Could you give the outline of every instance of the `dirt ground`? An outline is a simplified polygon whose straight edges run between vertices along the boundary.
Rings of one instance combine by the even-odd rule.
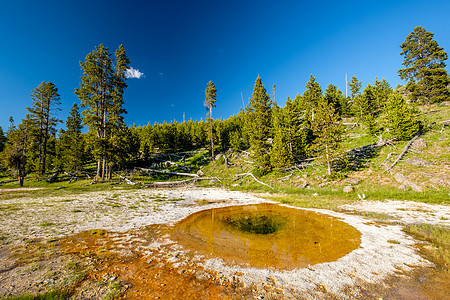
[[[0,201],[0,297],[10,297],[27,294],[69,295],[71,299],[199,299],[239,299],[246,298],[267,299],[368,298],[437,299],[448,293],[448,273],[440,273],[419,251],[419,242],[402,231],[402,224],[424,223],[450,226],[450,207],[443,205],[432,205],[405,201],[363,202],[343,206],[341,210],[351,212],[358,211],[382,213],[392,216],[395,222],[385,223],[374,222],[355,214],[316,209],[309,210],[337,218],[351,225],[361,232],[360,247],[335,261],[317,264],[303,268],[286,271],[229,265],[219,258],[200,255],[191,249],[186,249],[171,239],[170,232],[176,222],[197,211],[225,206],[255,204],[269,201],[247,193],[217,189],[184,188],[171,190],[152,189],[118,190],[53,197],[21,197]]]

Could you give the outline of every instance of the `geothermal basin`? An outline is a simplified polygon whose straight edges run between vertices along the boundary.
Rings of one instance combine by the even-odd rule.
[[[336,217],[307,210],[303,210],[269,203],[235,206],[210,209],[194,213],[176,224],[171,237],[185,248],[210,258],[220,258],[227,264],[245,267],[268,268],[287,270],[305,267],[320,263],[334,261],[358,248],[360,244],[361,233],[355,228]]]

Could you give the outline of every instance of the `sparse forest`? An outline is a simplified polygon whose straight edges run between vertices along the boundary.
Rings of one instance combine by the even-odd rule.
[[[54,117],[61,101],[57,87],[52,82],[43,82],[31,92],[31,106],[27,108],[28,114],[17,126],[10,117],[10,125],[6,132],[0,128],[1,165],[5,177],[16,178],[22,187],[27,176],[33,176],[41,180],[54,181],[59,175],[66,176],[70,181],[79,177],[88,177],[97,182],[110,180],[114,173],[123,175],[135,168],[147,168],[177,172],[189,170],[170,156],[195,151],[206,151],[202,157],[205,161],[223,158],[228,167],[230,154],[242,152],[249,154],[252,175],[258,177],[274,172],[298,169],[312,162],[317,165],[323,165],[329,178],[341,177],[360,166],[361,157],[355,155],[347,138],[356,130],[361,134],[375,138],[380,143],[391,141],[406,141],[431,128],[423,119],[417,118],[423,105],[437,105],[448,103],[450,80],[445,68],[446,53],[433,38],[433,34],[420,27],[416,27],[401,45],[405,68],[398,71],[401,78],[407,80],[407,85],[394,88],[384,79],[364,84],[354,75],[349,82],[350,96],[346,95],[330,82],[324,91],[312,74],[303,94],[287,99],[284,108],[275,101],[275,84],[271,98],[262,80],[258,75],[247,107],[227,119],[212,119],[216,101],[220,101],[220,93],[211,80],[207,84],[204,105],[207,111],[207,119],[178,122],[148,124],[144,126],[126,126],[124,122],[123,95],[127,86],[124,74],[130,62],[122,45],[115,51],[113,59],[109,49],[100,44],[79,64],[83,73],[80,79],[80,86],[74,90],[81,103],[74,103],[64,126],[57,132],[58,124],[64,122]]]

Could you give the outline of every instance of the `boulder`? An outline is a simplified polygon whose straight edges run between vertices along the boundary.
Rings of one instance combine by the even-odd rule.
[[[441,186],[446,186],[450,187],[450,180],[446,179],[446,178],[439,177],[435,177],[431,179],[430,180],[430,181]]]
[[[343,187],[343,192],[348,193],[353,192],[354,190],[353,186],[349,185]]]
[[[427,147],[427,143],[425,142],[423,138],[419,138],[417,139],[413,142],[411,146],[414,148],[419,149],[423,149]]]
[[[200,177],[204,176],[204,172],[202,170],[198,170],[197,175]]]
[[[215,156],[215,160],[219,160],[222,156],[222,154],[218,154]]]
[[[402,185],[404,185],[411,188],[414,191],[418,192],[422,192],[423,190],[421,187],[414,183],[407,177],[401,173],[399,172],[394,175],[394,179],[399,183]]]
[[[410,158],[404,161],[410,165],[417,166],[417,167],[432,166],[432,163],[418,158]]]

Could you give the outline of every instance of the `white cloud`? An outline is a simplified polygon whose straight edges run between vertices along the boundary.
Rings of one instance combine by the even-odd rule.
[[[125,76],[127,79],[131,78],[135,78],[140,79],[141,77],[145,77],[144,73],[141,72],[137,69],[135,69],[131,67],[130,67],[126,70],[125,75]]]

